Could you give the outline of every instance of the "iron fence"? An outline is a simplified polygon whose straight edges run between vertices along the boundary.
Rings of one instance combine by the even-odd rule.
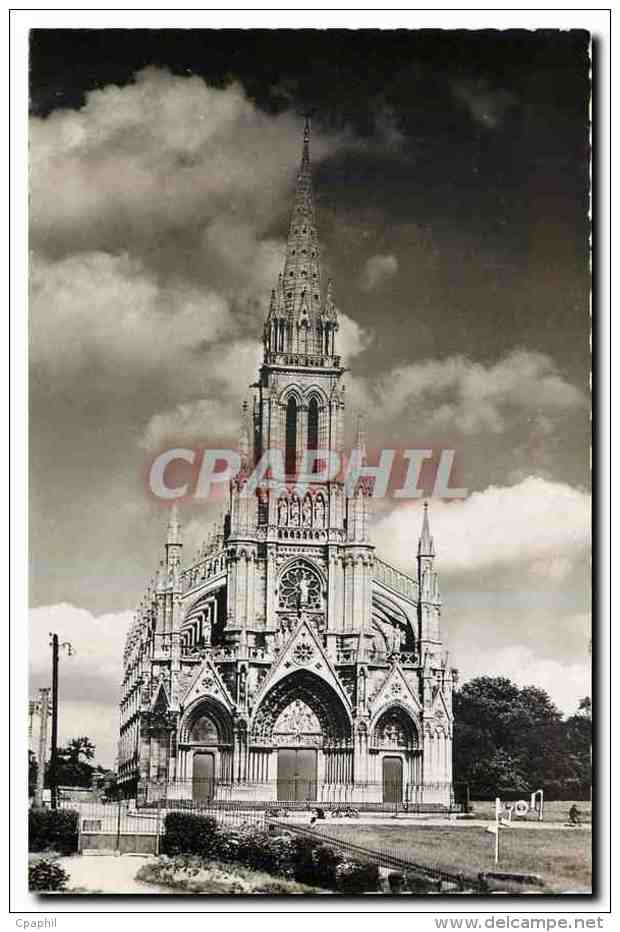
[[[176,799],[160,797],[157,802],[138,807],[135,800],[91,801],[62,799],[59,807],[76,810],[79,814],[79,851],[94,850],[111,850],[123,853],[159,854],[165,827],[165,817],[169,812],[186,811],[212,817],[222,826],[233,828],[252,825],[309,838],[335,849],[347,857],[404,873],[428,889],[438,889],[448,884],[453,892],[466,890],[481,891],[485,888],[478,878],[449,872],[413,861],[393,847],[370,848],[360,840],[338,838],[329,832],[329,819],[356,819],[366,810],[350,805],[324,806],[296,801],[261,801],[227,800],[213,801]],[[316,821],[313,825],[303,824],[309,815]]]
[[[305,810],[318,806],[330,812],[352,807],[360,812],[428,814],[444,814],[464,811],[462,801],[456,802],[451,784],[443,782],[415,784],[405,782],[325,783],[303,777],[286,780],[279,779],[259,782],[243,781],[227,781],[199,778],[184,780],[146,782],[136,793],[138,808],[150,807],[160,802],[166,807],[178,809],[208,808],[252,811],[275,806],[287,810]]]

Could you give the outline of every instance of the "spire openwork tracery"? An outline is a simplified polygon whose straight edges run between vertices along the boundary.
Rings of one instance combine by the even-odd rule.
[[[283,273],[279,276],[277,286],[272,292],[265,328],[264,339],[266,354],[273,363],[275,355],[301,354],[308,357],[320,357],[325,359],[325,365],[332,365],[335,352],[334,337],[338,327],[337,313],[333,298],[332,283],[328,283],[326,294],[322,292],[320,261],[320,247],[316,225],[310,154],[310,123],[306,118],[301,161],[297,176],[295,196],[290,219]]]

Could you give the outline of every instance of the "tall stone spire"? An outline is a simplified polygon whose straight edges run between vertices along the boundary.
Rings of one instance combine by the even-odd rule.
[[[430,533],[430,528],[428,514],[428,503],[424,502],[424,515],[421,535],[420,536],[418,546],[418,557],[434,557],[435,555],[434,541]]]
[[[281,365],[305,365],[308,357],[320,357],[321,361],[314,360],[311,364],[329,367],[340,364],[335,354],[335,335],[339,328],[337,311],[333,298],[333,289],[330,281],[324,298],[321,289],[320,252],[315,216],[310,154],[310,123],[306,118],[301,161],[297,176],[295,196],[290,219],[283,273],[279,276],[277,286],[272,293],[268,313],[266,317],[263,338],[266,362]]]
[[[302,156],[297,178],[295,197],[289,225],[283,280],[285,307],[297,320],[304,312],[309,318],[319,314],[321,302],[320,253],[316,226],[310,156],[310,122],[306,117],[303,140]]]

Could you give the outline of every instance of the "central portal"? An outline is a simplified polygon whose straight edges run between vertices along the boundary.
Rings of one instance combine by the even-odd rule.
[[[313,749],[282,748],[278,750],[277,797],[279,801],[311,801],[316,799],[317,785],[317,751]]]

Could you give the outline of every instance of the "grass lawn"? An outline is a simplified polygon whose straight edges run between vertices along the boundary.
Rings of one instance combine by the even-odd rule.
[[[387,849],[400,856],[430,867],[435,867],[454,873],[462,872],[467,876],[474,876],[482,871],[495,869],[539,874],[544,879],[548,892],[560,892],[574,889],[585,890],[591,888],[591,832],[579,829],[571,830],[551,829],[545,830],[505,829],[500,836],[500,860],[497,869],[494,864],[494,837],[482,828],[471,826],[429,826],[405,823],[393,825],[330,825],[325,834],[377,849]]]

